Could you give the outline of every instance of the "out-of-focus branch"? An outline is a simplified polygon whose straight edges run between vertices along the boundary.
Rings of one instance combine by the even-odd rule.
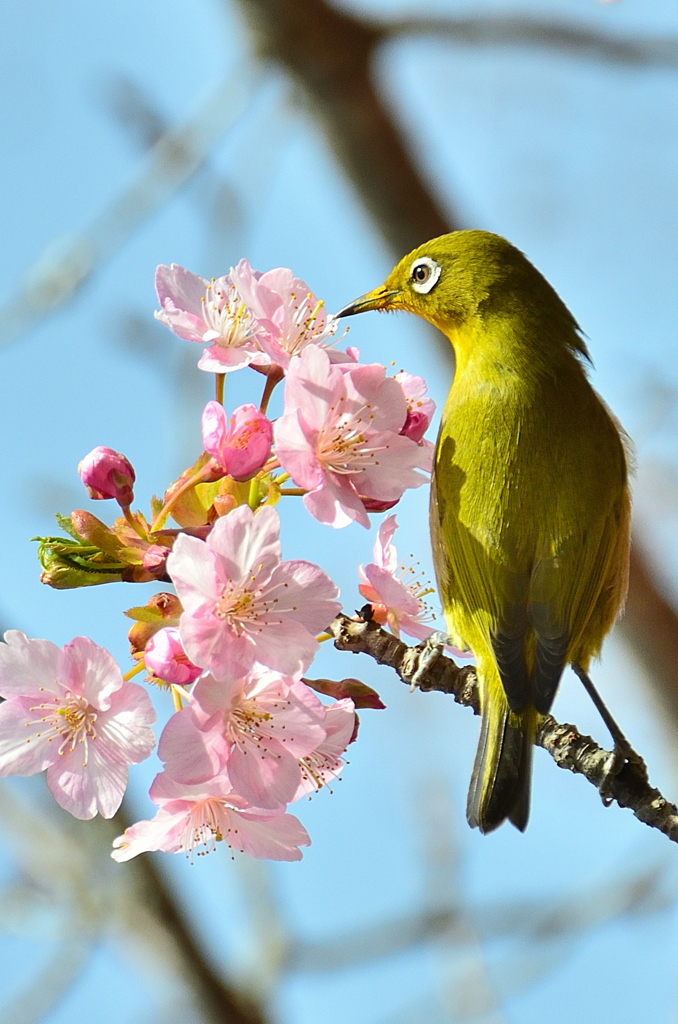
[[[678,40],[658,37],[638,38],[626,38],[598,31],[594,28],[536,18],[478,14],[467,18],[432,18],[400,19],[381,26],[384,36],[392,37],[422,35],[434,35],[462,45],[492,46],[497,45],[539,48],[568,55],[630,67],[678,69]]]
[[[424,240],[452,230],[455,219],[449,207],[445,214],[430,194],[373,82],[372,60],[377,46],[384,37],[384,29],[340,11],[323,0],[241,0],[241,9],[253,32],[256,50],[261,58],[274,61],[287,69],[304,92],[337,159],[394,252],[401,255]]]
[[[0,788],[0,819],[4,844],[9,845],[26,886],[34,891],[42,908],[50,907],[61,916],[64,939],[60,954],[68,957],[67,966],[58,970],[58,982],[35,991],[36,977],[12,1004],[0,1000],[2,1020],[35,1021],[47,1013],[71,977],[85,964],[92,948],[106,938],[116,940],[129,958],[145,971],[162,976],[163,988],[173,992],[176,1000],[185,1000],[187,1012],[198,1009],[202,1020],[211,1024],[265,1024],[266,1018],[258,1004],[231,988],[211,966],[205,952],[188,927],[152,857],[144,856],[124,865],[117,865],[110,859],[111,841],[129,825],[120,812],[113,820],[77,821],[59,813],[39,814],[12,796],[12,786],[3,779]]]
[[[597,886],[553,900],[543,898],[471,908],[462,904],[443,906],[385,921],[327,939],[293,943],[288,952],[287,964],[291,970],[312,973],[332,972],[370,963],[399,953],[406,949],[447,935],[452,942],[462,948],[475,938],[464,925],[471,918],[486,939],[504,937],[539,943],[580,934],[625,914],[656,910],[658,906],[671,906],[675,893],[660,888],[661,872],[654,868],[644,874]]]
[[[641,550],[635,545],[631,552],[629,590],[625,613],[619,624],[623,637],[640,661],[651,670],[650,682],[665,714],[678,726],[678,614],[657,587]]]
[[[171,127],[157,139],[129,184],[86,229],[72,236],[55,241],[29,270],[23,283],[12,298],[0,308],[0,344],[8,344],[72,296],[83,283],[128,239],[144,220],[165,203],[201,166],[215,144],[243,113],[262,77],[262,72],[241,67],[234,71],[203,99],[199,108],[187,122]]]
[[[258,55],[283,65],[302,88],[338,160],[394,252],[398,257],[424,240],[460,227],[448,201],[444,213],[438,201],[431,195],[374,83],[371,64],[380,45],[392,38],[418,34],[432,34],[463,45],[494,45],[539,47],[575,56],[629,66],[678,68],[678,40],[656,38],[631,39],[609,35],[592,28],[534,18],[479,15],[465,18],[403,19],[385,23],[355,17],[324,0],[239,0],[241,9],[252,30]]]
[[[678,842],[678,808],[666,800],[659,791],[651,786],[642,761],[625,760],[617,774],[610,774],[615,755],[601,747],[590,737],[580,734],[574,725],[557,723],[552,716],[546,715],[540,721],[535,742],[550,754],[558,766],[582,775],[597,788],[606,801],[614,800],[622,807],[630,808],[641,821],[665,834],[671,841]],[[450,659],[437,651],[432,659],[426,644],[411,648],[381,628],[373,620],[340,615],[328,628],[339,650],[368,654],[379,663],[393,668],[403,681],[424,691],[436,690],[452,695],[457,703],[471,707],[477,715],[479,706],[475,669],[471,666],[460,668]]]
[[[266,1020],[262,1009],[254,1000],[237,993],[220,978],[210,965],[205,950],[197,941],[187,922],[186,917],[151,858],[142,856],[136,866],[137,883],[144,895],[145,906],[155,920],[165,931],[180,950],[183,971],[189,975],[191,986],[207,1020],[216,1024],[265,1024]]]

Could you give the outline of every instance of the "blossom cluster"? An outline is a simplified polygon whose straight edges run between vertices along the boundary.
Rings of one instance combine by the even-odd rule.
[[[207,403],[202,416],[203,454],[152,506],[151,519],[131,510],[135,472],[126,457],[109,448],[97,447],[77,467],[91,499],[115,499],[124,514],[110,527],[83,509],[60,521],[70,538],[42,538],[43,581],[60,589],[119,580],[172,582],[176,593],[156,594],[147,604],[126,613],[135,620],[129,635],[135,667],[123,676],[110,654],[83,636],[62,648],[10,630],[0,651],[0,775],[46,773],[48,786],[60,805],[78,817],[112,816],[121,805],[129,768],[155,750],[155,712],[148,690],[131,679],[144,668],[158,696],[171,695],[173,708],[156,745],[162,767],[149,790],[156,814],[131,826],[114,843],[113,858],[122,862],[145,851],[207,853],[220,841],[250,856],[295,861],[311,839],[288,807],[340,776],[345,751],[357,734],[356,707],[383,707],[377,695],[357,681],[308,680],[305,675],[332,620],[341,611],[338,588],[319,566],[301,559],[283,561],[277,505],[286,495],[301,496],[308,513],[327,526],[370,525],[369,514],[392,509],[406,490],[427,482],[433,447],[424,437],[434,410],[423,380],[402,371],[391,377],[380,363],[362,364],[356,348],[336,348],[337,321],[302,281],[284,267],[259,274],[244,259],[226,276],[208,281],[176,265],[158,267],[155,283],[161,308],[155,316],[182,338],[206,345],[197,366],[216,375],[216,399]],[[422,639],[434,631],[419,575],[399,567],[392,541],[397,522],[392,514],[381,524],[372,563],[360,569],[360,589],[380,623]],[[242,404],[228,415],[222,402],[224,374],[250,367],[265,377],[261,404]],[[283,412],[274,422],[266,415],[271,393],[283,384]],[[322,703],[314,690],[337,699]]]

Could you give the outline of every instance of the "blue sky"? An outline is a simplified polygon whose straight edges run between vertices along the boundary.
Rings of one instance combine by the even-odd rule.
[[[0,9],[2,144],[0,148],[0,317],[46,252],[63,253],[139,175],[144,159],[109,109],[112,84],[124,77],[137,85],[170,124],[203,110],[224,78],[233,82],[232,124],[210,153],[207,167],[149,217],[99,268],[73,298],[0,347],[6,487],[2,493],[0,621],[61,644],[82,633],[107,646],[127,666],[125,607],[145,601],[147,591],[113,586],[61,594],[41,586],[32,536],[54,532],[52,513],[89,505],[75,473],[78,460],[97,443],[125,452],[136,467],[141,508],[198,454],[200,410],[212,383],[194,368],[199,352],[153,322],[155,265],[175,261],[206,277],[217,276],[244,255],[260,270],[290,265],[333,310],[382,281],[393,261],[289,83],[271,68],[250,86],[248,41],[233,8],[209,0],[104,4],[28,2]],[[487,838],[467,829],[463,811],[478,723],[441,695],[412,693],[370,662],[324,649],[312,674],[357,675],[381,691],[389,709],[365,714],[342,782],[298,811],[314,841],[300,865],[233,863],[222,851],[191,866],[180,857],[162,861],[192,919],[229,977],[256,977],[282,1024],[362,1024],[454,1020],[475,971],[484,970],[490,1002],[475,1015],[480,1021],[538,1021],[548,1005],[550,1020],[676,1020],[675,962],[678,945],[673,847],[617,808],[603,809],[593,789],[536,753],[532,818],[525,836],[507,827]],[[469,48],[431,37],[394,41],[381,54],[377,77],[441,203],[455,205],[466,225],[497,231],[521,247],[561,293],[589,337],[597,387],[637,442],[638,466],[635,496],[637,534],[671,593],[678,595],[676,399],[677,394],[678,70],[632,69],[522,48]],[[74,957],[72,929],[85,950],[71,989],[45,1013],[45,1024],[90,1020],[95,999],[98,1021],[153,1020],[158,1006],[194,1020],[169,972],[139,955],[142,940],[112,920],[90,945],[83,923],[65,923],[63,895],[41,901],[23,881],[36,870],[29,823],[52,822],[40,780],[3,782],[3,835],[0,1000],[25,999],[50,956]],[[277,973],[272,949],[262,951],[258,915],[275,913],[288,940],[318,942],[453,900],[462,902],[466,941],[460,950],[449,938],[345,970]],[[552,941],[493,936],[485,910],[503,901],[557,903],[588,891],[593,914],[607,884],[653,870],[668,904]],[[667,796],[677,791],[675,742],[655,708],[641,670],[613,636],[594,677]],[[672,1],[438,2],[427,5],[430,16],[506,12],[551,16],[626,37],[678,36],[678,11]],[[339,582],[347,610],[358,605],[356,566],[370,560],[375,530],[330,531],[293,504],[283,509],[283,557],[315,560]],[[382,360],[424,376],[439,406],[449,386],[430,333],[413,318],[372,316],[353,322],[350,338],[366,360]],[[398,552],[415,554],[431,577],[423,490],[406,495],[398,510]],[[572,676],[565,678],[554,713],[605,741],[604,731]],[[139,817],[153,812],[144,792],[159,766],[154,758],[132,775],[131,799]],[[358,1],[343,7],[385,18],[406,15],[409,5]],[[226,405],[257,399],[251,379],[229,383]],[[105,885],[124,885],[124,866],[111,865]]]

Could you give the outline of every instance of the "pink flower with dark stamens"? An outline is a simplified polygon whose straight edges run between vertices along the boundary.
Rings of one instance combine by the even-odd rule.
[[[250,277],[255,281],[260,275],[253,271],[245,259],[228,275],[208,281],[175,264],[157,266],[155,282],[156,289],[162,309],[154,315],[180,337],[191,341],[210,344],[198,363],[199,368],[214,373],[230,372],[251,364],[268,366],[270,359],[262,351],[255,337],[258,325],[253,313],[241,295],[233,280]]]
[[[247,675],[257,663],[288,676],[299,676],[310,664],[318,647],[315,635],[325,629],[339,611],[338,588],[318,566],[302,560],[281,562],[278,513],[271,505],[261,508],[255,515],[248,506],[240,506],[216,521],[206,541],[182,534],[178,536],[167,562],[167,567],[184,609],[180,624],[181,639],[192,662],[210,670],[220,679],[233,681]]]
[[[190,705],[170,718],[160,739],[159,755],[165,763],[165,773],[186,784],[198,784],[222,773],[227,775],[235,791],[253,806],[270,810],[284,808],[295,796],[302,778],[299,759],[309,755],[326,741],[326,709],[303,682],[265,671],[250,674],[234,682],[224,683],[207,674],[198,680],[191,694]]]
[[[202,417],[202,436],[204,448],[220,465],[227,475],[238,481],[250,480],[265,464],[270,456],[273,433],[272,423],[252,404],[243,405],[234,410],[229,420],[222,405],[215,401],[210,401],[205,407]]]
[[[88,819],[99,813],[106,818],[112,817],[119,807],[127,784],[128,766],[148,758],[156,743],[150,725],[157,719],[148,695],[140,685],[125,681],[111,654],[85,637],[78,637],[61,649],[47,640],[26,638],[19,630],[5,632],[5,642],[0,644],[0,695],[6,699],[0,706],[0,775],[28,776],[46,770],[48,786],[59,804],[77,818]]]
[[[408,413],[404,391],[396,380],[386,377],[385,368],[379,364],[363,365],[351,362],[333,366],[326,352],[315,346],[308,346],[300,357],[292,360],[286,379],[284,413],[275,425],[275,455],[297,485],[305,489],[304,504],[315,518],[335,527],[342,527],[354,520],[369,527],[365,501],[388,505],[398,501],[406,488],[421,486],[428,479],[418,471],[430,468],[430,453],[409,438],[401,435]]]
[[[223,842],[230,848],[255,858],[294,862],[302,858],[300,847],[310,845],[309,835],[295,816],[279,812],[266,812],[249,806],[243,798],[234,793],[227,779],[220,776],[199,785],[191,786],[173,780],[164,773],[159,773],[150,790],[151,799],[160,807],[153,819],[139,822],[127,829],[123,835],[114,840],[112,857],[120,863],[147,851],[160,850],[173,853],[183,853],[192,858],[195,852],[199,856],[214,851],[218,842]]]

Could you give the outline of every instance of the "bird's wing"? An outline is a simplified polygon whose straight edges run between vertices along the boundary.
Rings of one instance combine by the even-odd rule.
[[[596,653],[605,632],[617,612],[620,602],[611,589],[618,568],[621,498],[606,515],[565,541],[554,556],[537,559],[531,576],[528,612],[536,640],[533,680],[533,699],[536,707],[542,714],[549,711],[565,664],[576,657],[591,618],[602,602],[615,605],[602,617],[608,620],[604,630],[596,629],[589,645],[588,656]]]
[[[440,595],[446,619],[458,641],[469,646],[479,658],[485,652],[494,657],[511,710],[519,711],[531,702],[531,687],[526,659],[526,637],[530,629],[527,611],[530,579],[529,572],[513,570],[493,546],[482,544],[460,519],[455,506],[451,464],[449,458],[445,465],[444,490],[435,470],[432,480],[430,518],[431,542]]]

